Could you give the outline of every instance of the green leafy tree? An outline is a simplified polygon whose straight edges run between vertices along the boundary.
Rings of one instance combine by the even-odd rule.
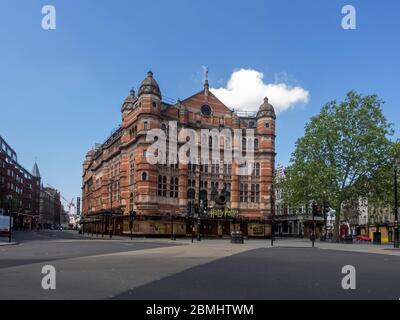
[[[386,177],[388,168],[393,164],[393,155],[396,145],[389,139],[394,133],[392,124],[388,123],[383,114],[381,107],[382,101],[375,95],[363,96],[351,90],[347,95],[344,101],[340,103],[332,101],[323,106],[319,114],[313,117],[306,126],[304,136],[297,141],[295,150],[291,158],[291,165],[287,168],[286,179],[281,182],[279,187],[283,189],[283,196],[286,203],[291,206],[301,205],[313,200],[318,202],[329,201],[331,205],[336,211],[335,235],[337,239],[340,224],[342,204],[353,201],[359,197],[369,197],[377,192],[387,193],[387,186],[382,183],[382,176]]]

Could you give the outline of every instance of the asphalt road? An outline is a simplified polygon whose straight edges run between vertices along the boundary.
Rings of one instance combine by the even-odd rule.
[[[115,299],[170,299],[174,300],[189,299],[201,300],[206,299],[246,300],[309,299],[313,300],[326,299],[379,299],[400,300],[400,257],[362,253],[346,252],[316,249],[294,248],[269,248],[252,250],[208,263],[182,272],[124,293],[115,297]],[[345,275],[340,274],[344,265],[353,265],[356,270],[356,290],[344,290],[341,285],[342,280]]]
[[[110,240],[108,236],[97,238],[89,238],[81,236],[76,233],[55,230],[53,231],[29,232],[16,232],[15,237],[19,244],[10,246],[0,246],[0,269],[10,267],[65,259],[94,256],[105,254],[157,248],[168,246],[170,244],[152,243],[136,241],[118,240],[119,239]]]
[[[276,243],[279,247],[270,248],[265,241],[248,241],[243,245],[230,244],[228,240],[203,241],[199,243],[181,239],[174,243],[164,239],[135,239],[131,241],[126,238],[87,238],[72,232],[48,231],[16,234],[19,245],[0,246],[0,299],[120,299],[173,300],[192,299],[196,300],[215,299],[231,300],[324,299],[379,299],[400,300],[400,254],[380,247],[357,245],[347,246],[339,244],[318,244],[320,248],[309,248],[310,243],[303,241],[281,241]],[[43,290],[41,285],[43,265],[52,264],[57,272],[57,290]],[[345,291],[340,284],[344,276],[341,272],[344,265],[353,265],[356,270],[356,290]]]

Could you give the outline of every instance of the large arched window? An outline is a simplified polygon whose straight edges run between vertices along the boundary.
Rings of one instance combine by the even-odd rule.
[[[194,189],[193,188],[189,188],[191,189],[188,189],[187,194],[187,198],[190,199],[195,199],[195,193],[196,193]]]

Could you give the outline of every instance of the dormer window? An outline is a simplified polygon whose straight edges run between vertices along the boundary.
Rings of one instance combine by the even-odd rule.
[[[212,110],[210,106],[206,104],[201,107],[201,112],[203,116],[211,116]]]

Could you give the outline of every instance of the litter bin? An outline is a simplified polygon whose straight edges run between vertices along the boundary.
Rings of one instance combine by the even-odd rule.
[[[373,235],[373,244],[381,245],[381,232],[374,232]]]
[[[244,239],[243,232],[239,231],[235,231],[231,232],[231,243],[242,244],[244,243]]]

